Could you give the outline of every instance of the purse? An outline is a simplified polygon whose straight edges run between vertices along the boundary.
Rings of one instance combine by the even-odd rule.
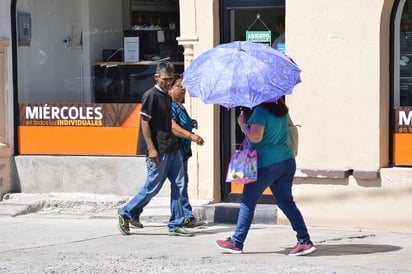
[[[297,156],[298,152],[298,140],[299,138],[298,131],[297,127],[300,125],[289,125],[288,128],[288,145],[289,147],[292,151],[295,157]]]
[[[237,151],[233,152],[231,156],[226,177],[226,182],[233,182],[237,184],[246,184],[254,182],[257,180],[257,169],[258,171],[257,162],[258,156],[256,150],[250,150],[247,138],[245,137],[244,141]]]

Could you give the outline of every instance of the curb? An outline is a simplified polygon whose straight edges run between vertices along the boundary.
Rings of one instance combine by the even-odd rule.
[[[10,216],[12,217],[29,214],[54,215],[77,216],[85,218],[115,218],[116,210],[130,199],[129,197],[83,193],[50,193],[44,194],[17,193],[4,195],[4,200],[0,202],[0,216]],[[210,223],[236,224],[240,208],[240,203],[220,203],[212,204],[208,201],[204,200],[192,200],[193,215],[198,220]],[[170,199],[162,197],[154,197],[144,209],[140,217],[140,221],[148,223],[167,223],[170,217]],[[255,224],[277,224],[277,205],[258,204],[256,207],[253,222]]]

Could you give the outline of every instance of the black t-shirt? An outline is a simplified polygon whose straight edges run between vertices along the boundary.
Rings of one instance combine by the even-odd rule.
[[[159,153],[168,153],[178,151],[178,146],[172,131],[172,109],[171,105],[172,99],[169,95],[154,87],[144,93],[142,100],[142,104],[140,112],[140,116],[145,116],[150,118],[149,124],[151,131],[151,136],[155,147]],[[138,150],[138,154],[148,154],[147,146],[143,136],[141,124],[139,129]]]

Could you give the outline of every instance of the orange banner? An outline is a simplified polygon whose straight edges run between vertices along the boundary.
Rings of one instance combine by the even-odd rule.
[[[393,165],[403,165],[408,166],[412,165],[412,107],[396,107],[394,113],[394,123],[393,146]]]
[[[139,112],[141,104],[19,104],[19,111],[18,144],[19,150],[19,154],[51,154],[74,155],[122,155],[127,156],[136,155],[140,117]]]

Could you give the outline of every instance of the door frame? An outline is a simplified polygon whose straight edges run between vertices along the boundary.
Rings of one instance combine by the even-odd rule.
[[[229,162],[231,153],[231,138],[232,134],[235,134],[231,126],[230,111],[223,107],[220,108],[220,123],[221,127],[220,134],[220,151],[221,165],[220,169],[221,179],[220,177],[221,185],[221,197],[223,202],[240,202],[240,193],[231,193],[231,184],[225,182],[227,170],[227,166]],[[285,0],[220,0],[220,43],[226,43],[230,42],[230,11],[236,9],[259,8],[285,8]],[[274,203],[273,195],[262,195],[258,203],[265,203],[267,204]]]

